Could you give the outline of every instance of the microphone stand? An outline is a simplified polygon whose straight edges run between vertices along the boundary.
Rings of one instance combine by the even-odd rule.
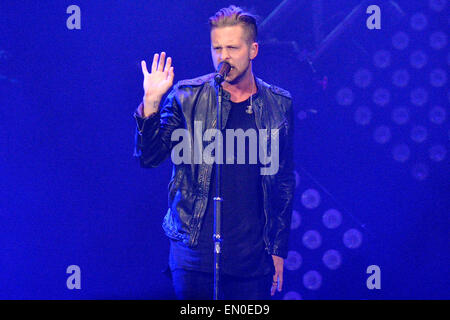
[[[222,202],[223,200],[221,196],[221,164],[217,160],[215,164],[216,172],[216,194],[214,198],[214,233],[213,237],[214,243],[214,263],[215,267],[214,278],[214,300],[219,300],[219,288],[220,272],[221,244],[222,240],[221,235],[221,224]],[[216,128],[217,128],[215,140],[217,144],[216,145],[215,155],[222,151],[222,146],[218,143],[219,141],[218,136],[220,133],[222,121],[222,105],[223,89],[220,83],[224,81],[222,77],[221,81],[216,79],[216,83],[218,87],[218,92],[217,115]]]

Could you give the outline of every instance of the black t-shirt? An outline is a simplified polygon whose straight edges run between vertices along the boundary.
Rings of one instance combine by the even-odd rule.
[[[241,129],[245,132],[248,128],[254,130],[257,144],[259,139],[255,119],[254,112],[250,114],[245,111],[250,104],[250,99],[242,102],[232,104],[225,129],[222,129],[224,150],[223,155],[224,163],[222,167],[222,243],[221,272],[232,275],[250,277],[264,275],[274,270],[271,256],[265,250],[265,244],[263,238],[263,231],[265,223],[265,217],[263,209],[263,196],[260,170],[261,166],[258,157],[258,147],[256,147],[256,163],[250,163],[249,152],[249,138],[245,137],[245,163],[238,163],[238,152],[237,139],[234,140],[234,159],[226,163],[227,156],[226,147],[226,129]],[[180,242],[172,241],[169,263],[171,269],[182,268],[192,270],[210,272],[214,272],[214,244],[213,240],[214,226],[214,203],[216,176],[215,165],[213,165],[208,202],[200,232],[197,247],[189,248]],[[251,98],[255,99],[256,95]]]

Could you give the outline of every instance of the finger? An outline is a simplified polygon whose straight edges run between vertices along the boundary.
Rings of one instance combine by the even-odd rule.
[[[278,282],[278,291],[280,292],[282,291],[283,281],[283,274],[284,273],[280,272]]]
[[[168,57],[166,61],[165,67],[164,68],[164,72],[167,72],[169,69],[170,71],[171,65],[172,60],[171,57]]]
[[[169,70],[168,76],[168,80],[173,81],[174,77],[174,69],[172,66]]]
[[[148,72],[145,60],[143,60],[141,61],[141,65],[142,71],[144,76],[148,74]]]
[[[158,66],[157,70],[159,71],[163,71],[164,67],[165,59],[165,54],[166,56],[165,52],[161,52],[161,53]]]
[[[154,54],[152,65],[152,73],[156,71],[157,69],[158,59],[159,55],[157,54],[158,53]]]
[[[275,273],[273,277],[271,288],[271,296],[273,296],[274,295],[277,288],[278,278],[277,273]]]

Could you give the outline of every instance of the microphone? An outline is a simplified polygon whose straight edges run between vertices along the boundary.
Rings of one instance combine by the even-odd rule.
[[[215,76],[214,75],[215,82],[219,85],[224,81],[231,68],[230,64],[224,61],[218,65],[218,70]]]

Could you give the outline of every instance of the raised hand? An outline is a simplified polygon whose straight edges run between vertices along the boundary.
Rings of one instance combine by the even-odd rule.
[[[144,116],[148,116],[158,111],[160,102],[163,96],[170,88],[173,84],[174,74],[174,69],[171,65],[172,61],[171,56],[166,59],[166,53],[161,51],[161,55],[154,54],[151,70],[149,74],[145,61],[143,59],[141,62],[142,71],[144,76],[143,86],[144,92],[144,99],[143,97],[144,108],[143,112]]]

